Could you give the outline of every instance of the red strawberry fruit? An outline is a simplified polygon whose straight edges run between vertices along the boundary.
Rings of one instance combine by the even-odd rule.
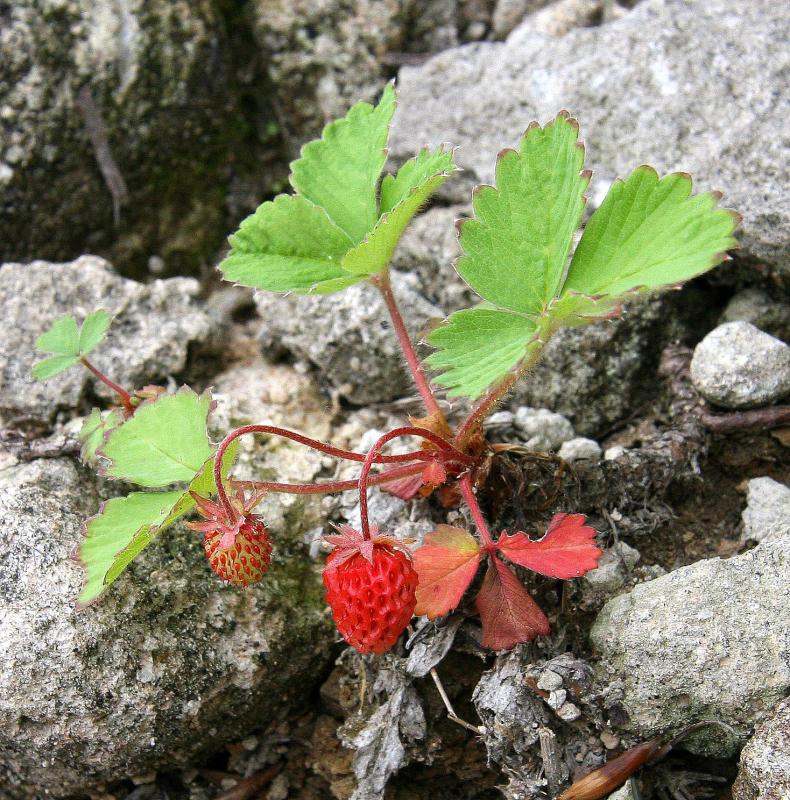
[[[232,517],[223,506],[193,493],[197,509],[208,520],[204,522],[188,523],[189,528],[204,533],[204,551],[212,569],[220,578],[237,586],[246,586],[260,581],[270,564],[272,547],[269,536],[260,517],[250,512],[260,499],[260,494],[246,500],[241,492],[230,500],[234,513]]]
[[[412,565],[411,558],[402,541],[379,534],[374,527],[371,531],[371,538],[366,540],[360,533],[349,526],[338,526],[341,535],[324,537],[326,541],[335,546],[335,550],[329,555],[323,574],[327,602],[332,610],[334,620],[343,638],[360,653],[384,653],[393,646],[412,618],[416,602],[417,575]]]

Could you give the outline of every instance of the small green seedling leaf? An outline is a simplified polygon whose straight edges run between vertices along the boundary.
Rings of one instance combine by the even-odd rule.
[[[427,337],[428,343],[439,349],[426,359],[426,365],[444,371],[434,380],[441,385],[448,387],[450,397],[460,396],[477,397],[490,385],[516,366],[532,346],[540,346],[535,340],[537,327],[534,321],[519,314],[488,308],[476,308],[457,312]]]
[[[111,323],[111,316],[105,311],[100,309],[88,315],[83,323],[80,333],[79,342],[80,355],[85,355],[89,353],[102,342]]]
[[[475,217],[460,223],[460,243],[464,253],[455,265],[459,274],[483,298],[502,308],[530,315],[539,315],[555,296],[561,285],[574,232],[578,227],[585,202],[584,194],[591,174],[582,171],[584,163],[584,148],[578,141],[578,125],[566,112],[562,112],[542,129],[536,122],[531,124],[521,140],[518,151],[507,150],[499,155],[496,170],[496,187],[487,186],[477,187],[473,203]]]
[[[727,250],[738,246],[732,234],[740,218],[729,210],[717,208],[719,193],[692,194],[692,180],[687,174],[678,173],[659,178],[655,170],[646,165],[634,170],[627,180],[615,182],[601,205],[592,216],[573,257],[560,301],[563,310],[571,309],[581,315],[605,312],[623,300],[628,293],[652,291],[684,282],[708,270],[727,258]]]
[[[362,102],[355,104],[344,118],[330,123],[323,131],[322,138],[304,145],[299,159],[291,164],[291,184],[298,193],[317,206],[323,208],[330,219],[356,245],[373,229],[379,217],[376,193],[378,181],[386,160],[386,147],[390,125],[395,109],[395,92],[392,84],[388,84],[377,106]]]
[[[104,504],[99,514],[88,520],[85,527],[85,538],[79,549],[79,557],[86,574],[84,587],[80,595],[78,605],[84,606],[98,598],[145,548],[158,535],[191,510],[195,505],[191,492],[207,497],[216,492],[213,471],[213,458],[209,458],[193,478],[187,490],[152,493],[133,493],[123,498],[115,498]],[[228,475],[235,459],[239,442],[233,442],[223,455],[223,478]]]
[[[406,162],[398,172],[396,177],[386,176],[382,184],[381,199],[382,216],[369,235],[343,258],[343,268],[351,273],[365,275],[375,274],[388,266],[397,244],[410,221],[427,200],[455,170],[452,151],[440,148],[431,154],[426,148],[417,157]]]
[[[81,329],[79,330],[75,319],[69,315],[59,318],[50,328],[36,339],[36,347],[39,351],[53,353],[54,355],[35,364],[32,370],[33,377],[37,380],[45,380],[55,376],[78,363],[81,356],[87,355],[103,340],[111,320],[109,314],[102,310],[97,310],[86,317]]]
[[[128,480],[145,487],[162,487],[173,483],[191,481],[214,451],[206,432],[206,422],[212,401],[208,392],[200,396],[185,387],[175,394],[161,396],[140,406],[132,418],[111,433],[99,454],[111,462],[104,472],[107,477]]]

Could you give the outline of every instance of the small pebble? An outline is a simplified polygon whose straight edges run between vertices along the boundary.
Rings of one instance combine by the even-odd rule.
[[[609,732],[605,731],[600,734],[600,740],[604,746],[607,750],[611,750],[615,749],[619,746],[620,740],[618,736]]]
[[[705,337],[695,349],[690,368],[692,382],[702,396],[711,403],[727,409],[738,409],[758,407],[776,402],[790,393],[790,346],[743,320],[720,325]]]
[[[576,437],[563,443],[559,451],[559,456],[570,463],[579,460],[593,460],[597,461],[601,457],[602,451],[600,445],[595,441],[591,439],[583,437]]]
[[[562,676],[552,670],[546,669],[541,674],[536,686],[543,691],[553,691],[562,687],[563,681]]]
[[[581,711],[574,703],[566,702],[555,712],[563,721],[570,722],[576,720],[581,716]]]

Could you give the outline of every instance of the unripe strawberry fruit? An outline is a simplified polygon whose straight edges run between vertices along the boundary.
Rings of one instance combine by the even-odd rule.
[[[375,535],[363,542],[360,534],[347,526],[341,526],[342,536],[325,537],[338,548],[329,555],[323,574],[327,602],[331,608],[336,625],[343,638],[360,653],[384,653],[393,646],[412,618],[416,602],[417,574],[412,565],[410,556],[401,549],[402,543],[388,537]]]
[[[235,535],[235,539],[231,547],[222,547],[223,532],[218,529],[205,533],[203,543],[206,556],[213,571],[222,579],[238,586],[245,586],[260,581],[270,564],[272,547],[271,542],[262,521],[253,514],[244,518]]]
[[[212,569],[220,578],[238,586],[245,586],[260,581],[270,564],[272,548],[271,541],[261,518],[250,511],[260,500],[260,495],[254,495],[247,500],[241,491],[234,497],[230,498],[230,511],[220,503],[216,503],[191,492],[198,511],[208,521],[187,523],[188,527],[202,533],[205,554]]]

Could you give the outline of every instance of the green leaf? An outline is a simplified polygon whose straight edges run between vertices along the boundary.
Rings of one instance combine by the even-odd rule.
[[[573,308],[579,315],[613,307],[626,293],[651,291],[683,282],[708,270],[726,258],[726,251],[738,245],[732,234],[740,218],[733,212],[715,207],[721,196],[715,193],[692,194],[692,180],[687,174],[671,174],[660,179],[652,167],[642,166],[632,172],[626,181],[616,180],[603,202],[590,219],[572,260],[563,290],[562,307]]]
[[[348,272],[363,275],[370,275],[380,272],[388,266],[396,246],[406,227],[420,208],[454,170],[453,153],[440,148],[431,154],[426,148],[415,158],[405,163],[398,172],[396,177],[388,176],[383,180],[381,196],[382,215],[372,232],[344,257],[343,266]]]
[[[211,403],[210,395],[206,393],[200,396],[185,387],[176,394],[164,395],[139,407],[132,418],[113,431],[99,453],[111,461],[104,474],[109,477],[132,481],[144,487],[162,487],[176,482],[191,481],[214,451],[206,432],[206,422]]]
[[[206,497],[215,492],[212,457],[207,460],[192,480],[187,491],[181,490],[158,493],[133,493],[124,498],[115,498],[104,504],[99,514],[88,520],[85,527],[85,539],[79,549],[80,560],[86,572],[85,585],[80,595],[78,605],[83,606],[96,599],[148,545],[154,538],[191,510],[195,504],[189,490]],[[235,459],[239,443],[235,440],[224,453],[222,469],[223,478],[227,477]]]
[[[85,583],[79,597],[78,605],[83,606],[96,599],[146,545],[151,539],[151,530],[165,519],[173,506],[183,494],[183,489],[161,493],[133,493],[123,498],[114,498],[104,503],[98,514],[87,521],[85,528],[85,538],[79,549],[79,557],[85,572]],[[130,548],[123,558],[116,558]]]
[[[93,464],[97,461],[96,452],[103,442],[106,435],[124,421],[124,412],[121,408],[102,413],[95,407],[83,422],[78,438],[82,443],[80,456],[84,464]]]
[[[302,149],[300,158],[291,164],[291,183],[295,190],[316,205],[324,209],[335,225],[347,234],[353,244],[359,243],[374,227],[379,217],[377,198],[377,184],[386,159],[386,147],[390,124],[395,108],[395,93],[392,84],[388,84],[377,106],[362,102],[355,104],[344,118],[330,123],[325,127],[321,139],[306,144]]]
[[[579,224],[585,201],[584,192],[589,182],[589,173],[581,171],[584,163],[584,148],[578,141],[578,124],[563,111],[542,129],[536,122],[530,125],[520,142],[519,151],[506,150],[497,158],[496,187],[477,187],[473,203],[475,218],[465,221],[461,226],[460,243],[464,253],[455,267],[463,279],[485,299],[500,307],[531,315],[539,315],[556,295],[561,285],[573,234]]]
[[[105,311],[100,309],[88,315],[83,323],[80,333],[79,340],[79,350],[82,355],[86,355],[98,346],[104,338],[111,322],[111,316]]]
[[[32,369],[32,376],[37,380],[45,380],[58,375],[79,362],[79,356],[57,355],[45,359],[35,364]]]
[[[43,352],[50,352],[56,354],[76,357],[80,355],[79,334],[76,321],[71,315],[66,315],[55,322],[48,331],[40,335],[36,341],[36,348]]]
[[[55,376],[78,363],[80,355],[85,355],[95,348],[102,340],[110,323],[110,318],[106,311],[98,310],[87,316],[80,331],[75,320],[70,314],[60,318],[48,330],[36,339],[36,347],[39,351],[54,353],[54,356],[43,360],[33,366],[32,373],[35,380],[45,380]]]
[[[238,232],[230,238],[231,252],[222,262],[219,267],[226,279],[245,286],[277,292],[296,291],[325,291],[330,283],[333,291],[363,279],[346,272],[341,265],[342,258],[353,245],[349,237],[334,224],[323,210],[300,196],[279,195],[274,201],[264,203],[249,217],[243,221]]]
[[[474,398],[480,395],[493,383],[502,377],[525,357],[530,347],[539,347],[540,343],[535,341],[537,326],[533,320],[510,312],[485,308],[477,308],[454,313],[446,322],[431,333],[427,338],[428,343],[440,349],[425,360],[431,368],[445,370],[434,381],[449,388],[448,397],[465,396]]]

